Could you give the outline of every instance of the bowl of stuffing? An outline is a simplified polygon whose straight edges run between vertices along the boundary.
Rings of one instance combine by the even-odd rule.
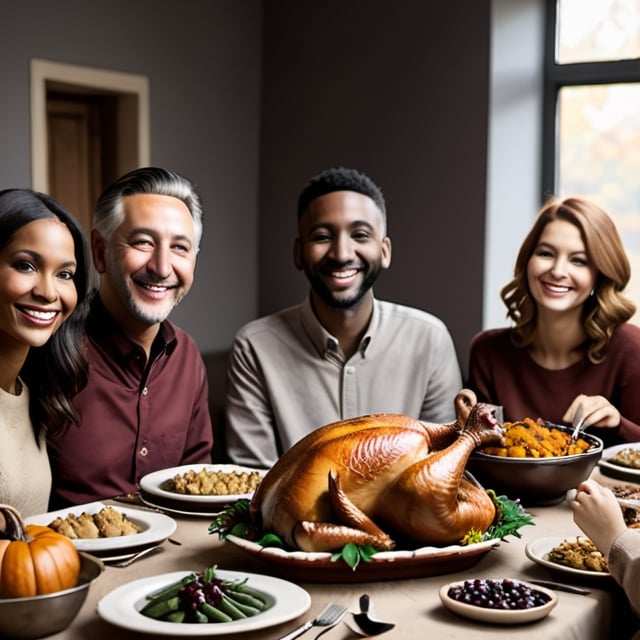
[[[526,418],[521,421],[504,424],[505,432],[505,445],[484,447],[475,451],[470,457],[467,468],[485,487],[493,489],[499,494],[504,494],[513,500],[519,499],[524,506],[541,506],[559,503],[565,498],[567,491],[576,487],[592,473],[603,453],[603,441],[598,437],[582,432],[576,442],[571,441],[572,428]]]

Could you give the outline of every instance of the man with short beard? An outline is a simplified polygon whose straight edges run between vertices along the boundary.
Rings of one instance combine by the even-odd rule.
[[[212,463],[213,432],[209,412],[206,370],[199,349],[191,337],[167,319],[169,315],[191,288],[202,230],[202,206],[191,182],[175,173],[156,167],[139,168],[119,178],[101,194],[96,205],[91,240],[94,265],[100,277],[100,286],[93,298],[88,322],[86,347],[90,370],[87,387],[73,399],[80,418],[80,428],[71,427],[63,436],[50,442],[53,478],[52,509],[136,491],[140,478],[154,471],[186,464]]]
[[[225,422],[227,454],[234,463],[268,468],[286,451],[309,432],[331,422],[374,413],[399,413],[430,422],[450,422],[455,418],[454,399],[463,382],[452,338],[441,320],[423,311],[375,299],[372,288],[380,272],[391,265],[391,242],[386,230],[386,208],[381,190],[367,175],[353,169],[333,168],[314,177],[301,192],[298,203],[298,234],[294,246],[295,267],[304,272],[311,286],[308,298],[301,304],[246,324],[236,335],[230,358]]]

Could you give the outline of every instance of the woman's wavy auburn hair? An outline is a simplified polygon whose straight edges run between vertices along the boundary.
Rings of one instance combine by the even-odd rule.
[[[546,225],[555,220],[563,220],[577,227],[584,243],[589,261],[597,270],[594,292],[583,304],[583,323],[587,338],[586,349],[589,360],[594,363],[599,363],[604,359],[607,347],[615,328],[630,319],[636,311],[635,305],[622,293],[629,281],[631,273],[630,264],[620,237],[612,220],[603,210],[593,203],[582,198],[572,197],[561,199],[552,196],[542,207],[517,256],[512,280],[502,288],[500,295],[508,310],[507,315],[515,324],[513,331],[513,340],[517,347],[526,347],[533,341],[537,317],[537,306],[528,287],[527,267]]]

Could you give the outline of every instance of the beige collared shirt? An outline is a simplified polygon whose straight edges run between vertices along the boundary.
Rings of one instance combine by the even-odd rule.
[[[232,462],[259,467],[270,467],[281,454],[312,430],[335,421],[375,413],[400,413],[431,422],[446,423],[455,419],[454,398],[462,385],[461,374],[452,338],[442,321],[424,311],[375,299],[370,325],[355,354],[346,361],[336,339],[320,325],[307,298],[304,303],[251,322],[239,330],[234,341],[230,361],[225,420],[227,451]]]

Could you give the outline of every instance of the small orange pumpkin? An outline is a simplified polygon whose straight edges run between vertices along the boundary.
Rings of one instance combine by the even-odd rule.
[[[0,589],[0,597],[8,598],[17,597],[26,597],[51,593],[74,587],[77,583],[81,565],[79,553],[69,538],[46,526],[34,525],[25,525],[18,511],[9,505],[0,505],[0,515],[4,516],[6,523],[4,532],[0,531]]]

